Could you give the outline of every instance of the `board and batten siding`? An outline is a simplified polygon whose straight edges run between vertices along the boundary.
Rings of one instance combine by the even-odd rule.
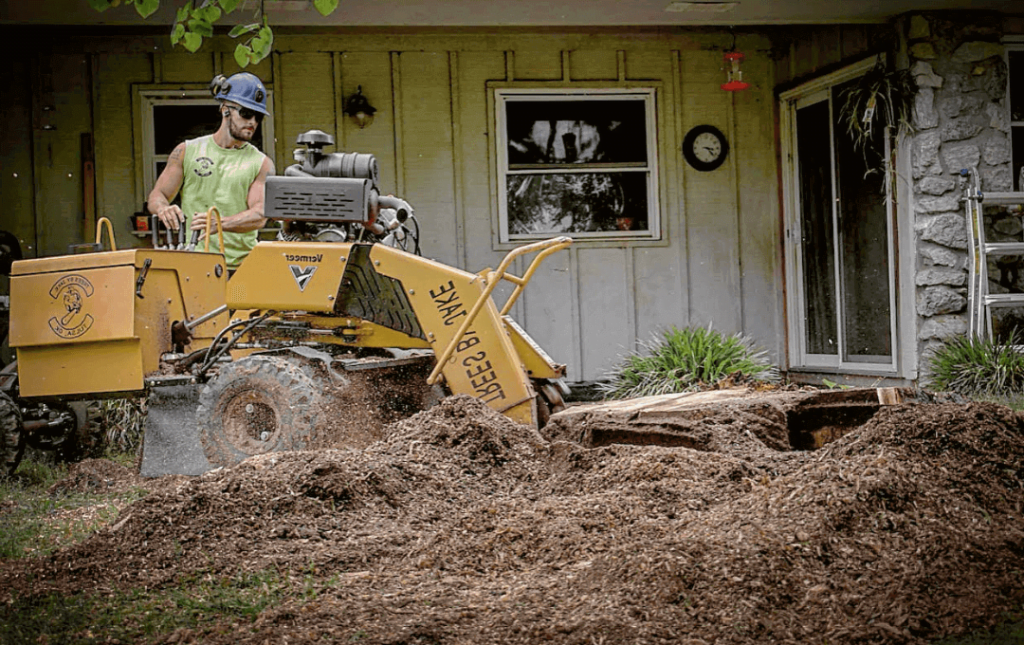
[[[506,252],[496,244],[498,226],[493,103],[487,83],[538,82],[585,86],[587,82],[645,84],[657,87],[657,152],[662,240],[584,240],[546,260],[511,313],[556,361],[568,364],[570,382],[600,380],[622,355],[669,326],[709,326],[726,333],[743,332],[778,361],[784,357],[783,291],[774,100],[775,78],[767,36],[740,33],[735,44],[745,53],[744,74],[753,87],[741,93],[722,92],[722,53],[734,42],[727,32],[681,30],[583,33],[554,32],[385,34],[282,31],[275,41],[276,52],[255,69],[274,94],[275,163],[279,172],[291,163],[296,136],[314,127],[335,135],[338,150],[375,154],[380,165],[382,190],[402,196],[414,206],[423,230],[421,245],[426,256],[473,271],[497,266]],[[214,41],[192,56],[169,49],[162,38],[85,39],[53,46],[59,59],[69,47],[79,47],[88,55],[83,96],[90,96],[97,165],[97,215],[113,219],[121,246],[139,243],[128,231],[128,216],[140,208],[150,187],[140,185],[139,124],[133,118],[134,85],[206,86],[212,74],[238,71],[227,45]],[[727,135],[731,149],[726,163],[714,172],[697,172],[684,162],[679,148],[688,129],[701,124],[714,125]],[[345,99],[359,87],[378,111],[371,126],[361,130],[341,113]],[[49,202],[73,197],[68,191],[48,196],[41,217],[50,222],[60,210]],[[10,132],[5,132],[5,160],[19,158]],[[61,144],[69,155],[78,154],[78,137]],[[34,173],[44,173],[37,143]],[[19,230],[36,235],[29,222],[19,222]],[[496,296],[501,303],[512,289],[502,288]],[[524,272],[527,263],[517,260],[513,272]],[[38,185],[37,197],[50,187]]]

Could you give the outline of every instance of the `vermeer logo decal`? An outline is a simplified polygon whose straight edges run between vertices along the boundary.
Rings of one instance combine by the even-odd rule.
[[[90,329],[94,322],[94,318],[90,314],[83,312],[87,299],[94,293],[94,287],[84,276],[73,274],[61,278],[50,288],[49,295],[63,307],[62,311],[49,319],[48,324],[52,331],[58,336],[65,339],[71,339],[80,337]]]
[[[212,175],[212,167],[215,165],[212,159],[204,156],[196,158],[195,162],[197,166],[194,170],[195,174],[201,177],[206,177]]]
[[[301,267],[297,265],[288,265],[301,292],[304,290],[318,267],[315,266]]]

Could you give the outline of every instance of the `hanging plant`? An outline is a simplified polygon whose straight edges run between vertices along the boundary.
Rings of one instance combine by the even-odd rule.
[[[867,157],[870,150],[884,157],[884,138],[887,131],[896,135],[913,133],[912,115],[915,97],[918,87],[909,69],[888,71],[880,56],[875,66],[860,78],[856,84],[841,92],[840,98],[842,106],[840,118],[856,148]]]

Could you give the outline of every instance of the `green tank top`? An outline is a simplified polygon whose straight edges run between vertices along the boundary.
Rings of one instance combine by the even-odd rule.
[[[190,228],[195,212],[204,213],[216,205],[223,219],[248,209],[247,199],[249,188],[259,174],[265,155],[249,143],[237,149],[225,149],[215,143],[212,134],[199,138],[186,141],[183,163],[184,175],[181,193],[181,208],[187,219],[186,228]],[[257,230],[245,233],[224,232],[226,264],[235,269],[256,244],[258,235]],[[210,242],[212,248],[219,247],[219,238],[215,233]]]

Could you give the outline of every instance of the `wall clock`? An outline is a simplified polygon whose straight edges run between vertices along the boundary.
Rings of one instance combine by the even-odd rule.
[[[720,130],[710,125],[700,125],[693,128],[687,133],[682,145],[683,156],[692,167],[699,171],[711,171],[716,169],[724,163],[728,153],[729,148],[727,140]]]

